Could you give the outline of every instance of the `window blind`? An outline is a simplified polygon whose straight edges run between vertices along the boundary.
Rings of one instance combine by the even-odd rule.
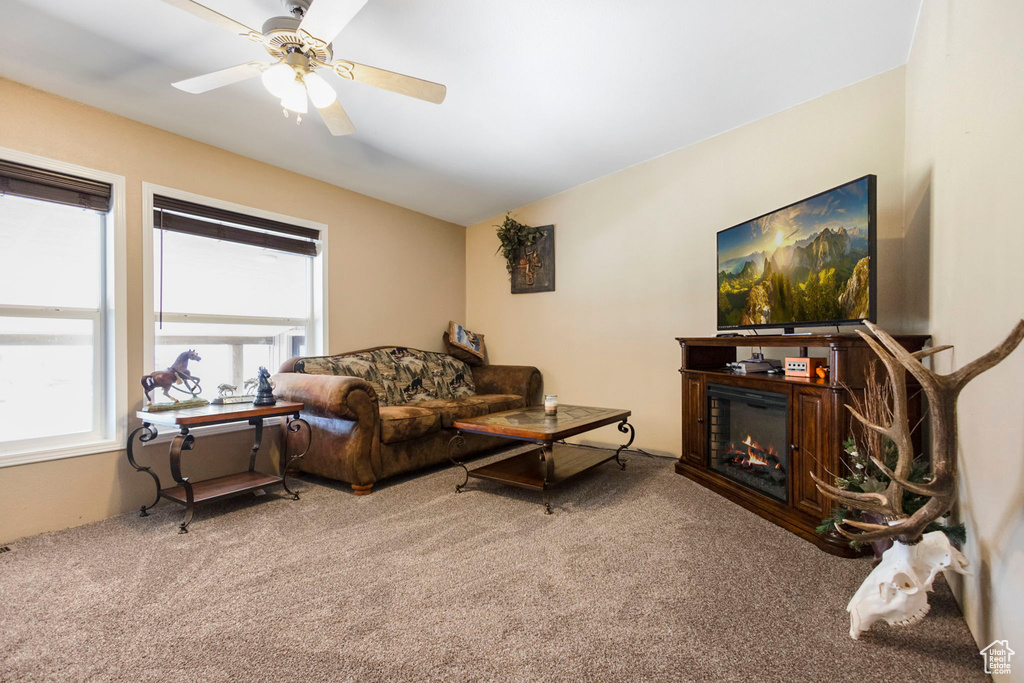
[[[308,256],[316,256],[320,230],[299,226],[159,195],[154,195],[154,228],[245,244]]]
[[[109,211],[112,189],[110,184],[0,159],[0,195],[12,195],[90,209],[105,212]]]

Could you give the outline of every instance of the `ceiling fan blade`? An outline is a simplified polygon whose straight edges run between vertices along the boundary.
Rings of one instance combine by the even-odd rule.
[[[368,0],[315,0],[306,12],[298,29],[304,31],[310,36],[326,44],[330,43],[365,5]]]
[[[341,77],[437,104],[442,103],[446,96],[446,86],[436,83],[366,65],[340,60],[331,65],[335,72]]]
[[[262,35],[251,28],[245,25],[191,0],[163,0],[163,2],[188,12],[211,23],[215,24],[232,32],[244,36],[248,36],[252,34]]]
[[[252,62],[242,64],[199,76],[176,82],[172,84],[177,89],[194,94],[202,93],[256,76],[261,73],[261,63]]]
[[[329,105],[323,108],[318,108],[318,112],[330,131],[335,136],[341,136],[350,134],[355,132],[354,126],[340,103],[336,100]]]

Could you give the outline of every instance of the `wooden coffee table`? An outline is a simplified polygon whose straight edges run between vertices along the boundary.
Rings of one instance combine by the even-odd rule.
[[[626,410],[567,405],[560,405],[555,416],[547,417],[542,406],[511,410],[454,422],[457,432],[448,444],[448,459],[465,470],[465,480],[456,486],[456,493],[463,491],[470,477],[496,481],[541,492],[545,515],[552,512],[548,491],[576,475],[613,459],[625,470],[625,462],[618,455],[632,444],[635,434],[633,426],[627,422],[632,411]],[[465,444],[464,433],[490,435],[536,443],[538,449],[514,455],[496,462],[470,469],[453,456]],[[554,443],[565,439],[616,422],[620,432],[629,434],[629,441],[614,451]]]

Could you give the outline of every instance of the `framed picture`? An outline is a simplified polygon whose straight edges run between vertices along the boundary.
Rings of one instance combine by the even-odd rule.
[[[511,286],[511,293],[516,294],[555,291],[555,225],[548,225],[537,228],[543,233],[530,247],[523,248],[521,255],[512,275]]]

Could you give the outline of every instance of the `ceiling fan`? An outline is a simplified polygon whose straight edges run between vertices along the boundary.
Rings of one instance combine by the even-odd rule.
[[[189,93],[198,94],[260,75],[264,86],[282,105],[286,117],[291,110],[299,116],[308,112],[307,101],[311,101],[332,134],[338,136],[354,133],[355,128],[338,100],[334,89],[316,70],[323,69],[344,78],[437,104],[443,102],[447,91],[444,85],[345,60],[334,60],[332,41],[362,8],[368,0],[282,0],[289,16],[272,17],[257,31],[192,0],[162,0],[167,3],[263,46],[275,61],[271,64],[253,61],[173,83],[174,87]]]

